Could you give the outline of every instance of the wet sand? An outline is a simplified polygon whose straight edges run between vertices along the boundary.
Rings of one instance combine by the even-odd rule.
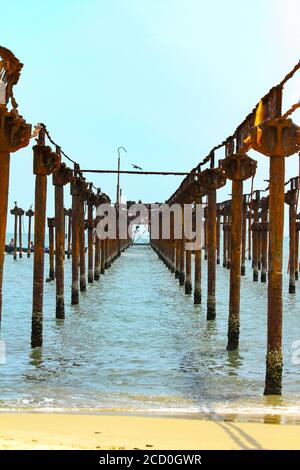
[[[177,449],[181,450],[190,449],[233,449],[238,450],[249,449],[300,449],[300,426],[291,424],[279,425],[274,424],[209,421],[195,419],[144,417],[117,415],[46,414],[37,414],[1,413],[0,418],[0,449],[97,449],[101,450],[124,449]]]

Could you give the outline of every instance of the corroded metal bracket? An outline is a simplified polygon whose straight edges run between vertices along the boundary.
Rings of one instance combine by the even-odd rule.
[[[60,161],[60,156],[56,153],[52,151],[51,147],[38,144],[33,147],[33,152],[34,156],[33,161],[33,173],[36,175],[47,176],[54,172],[59,170],[61,162]]]
[[[207,169],[203,171],[203,172],[199,174],[199,183],[200,187],[204,189],[205,191],[212,190],[216,190],[222,187],[226,184],[226,177],[223,170],[219,168],[216,168],[212,169]]]
[[[289,119],[276,118],[278,119],[267,119],[258,126],[252,128],[250,132],[251,140],[251,145],[253,149],[269,157],[276,156],[287,157],[292,155],[299,150],[300,140],[300,128]]]
[[[236,153],[238,154],[233,154],[229,156],[224,159],[219,161],[219,166],[224,172],[227,178],[231,180],[235,180],[242,181],[250,178],[254,176],[256,172],[257,162],[249,157],[247,154],[241,153]]]
[[[72,182],[73,176],[73,170],[68,167],[67,167],[65,163],[61,163],[60,168],[52,174],[52,181],[54,186],[63,186],[67,184]]]

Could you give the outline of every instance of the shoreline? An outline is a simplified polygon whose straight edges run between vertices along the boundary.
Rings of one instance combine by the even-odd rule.
[[[1,412],[0,417],[0,450],[27,449],[39,450],[44,449],[77,449],[120,450],[145,449],[149,450],[176,449],[181,450],[198,449],[202,450],[219,449],[232,450],[271,449],[300,449],[300,426],[293,424],[280,424],[280,431],[276,424],[272,424],[245,422],[238,422],[230,420],[221,421],[195,418],[191,419],[168,417],[138,416],[118,414],[106,415],[63,413],[9,413]]]

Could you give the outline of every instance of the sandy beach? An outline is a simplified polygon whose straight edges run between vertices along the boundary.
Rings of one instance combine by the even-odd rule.
[[[138,417],[137,416],[60,414],[33,414],[1,413],[0,418],[0,449],[31,449],[35,450],[58,449],[95,449],[104,450],[145,449],[150,450],[169,449],[178,449],[182,450],[195,449],[203,450],[208,449],[246,450],[255,449],[300,449],[300,426],[287,424],[283,425],[255,423],[243,423],[199,420],[195,419]]]

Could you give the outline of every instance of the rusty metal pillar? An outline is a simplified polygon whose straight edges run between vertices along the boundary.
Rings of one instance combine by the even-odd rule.
[[[45,131],[43,127],[39,133],[37,144],[33,148],[34,161],[33,162],[33,172],[36,176],[35,187],[35,202],[34,239],[33,297],[32,316],[31,347],[37,347],[42,346],[43,338],[43,303],[44,281],[44,251],[45,235],[46,213],[47,181],[47,176],[58,169],[60,164],[60,160],[57,154],[53,152],[49,146],[45,146]]]
[[[210,320],[215,319],[216,315],[215,285],[216,275],[216,189],[209,189],[207,195],[208,204],[207,225],[207,251],[208,261],[207,268],[208,272],[207,277],[208,277],[207,298],[207,319]]]
[[[259,233],[259,215],[260,195],[260,191],[255,191],[255,199],[252,200],[251,204],[251,208],[253,211],[252,235],[253,258],[253,281],[258,281],[258,272],[259,250],[259,239],[258,241]]]
[[[199,244],[195,246],[195,256],[194,261],[195,265],[194,270],[194,304],[201,304],[202,299],[201,284],[201,233],[200,236]],[[195,199],[196,206],[198,204],[202,204],[202,198],[198,196]],[[200,232],[202,229],[202,219],[200,222]],[[197,224],[194,225],[197,227]]]
[[[22,216],[23,216],[25,212],[24,210],[20,208],[19,211],[18,217],[19,219],[19,258],[22,258]]]
[[[10,161],[10,154],[28,145],[31,132],[31,128],[18,113],[17,108],[17,104],[13,96],[13,87],[18,81],[22,69],[22,65],[12,52],[5,48],[0,47],[0,75],[5,78],[5,82],[3,91],[5,96],[4,103],[0,104],[0,203],[0,320],[1,322],[2,302],[2,292],[4,256],[5,250],[8,201],[9,175]],[[13,109],[9,112],[7,106],[10,101]]]
[[[185,294],[190,294],[192,293],[192,289],[191,270],[191,251],[190,249],[186,249],[185,252],[186,257],[185,258]],[[185,242],[186,244],[186,239]]]
[[[228,211],[229,211],[228,215],[227,232],[227,266],[226,264],[227,269],[230,269],[231,265],[231,209],[232,211],[231,205],[231,201],[228,206]]]
[[[61,319],[65,318],[64,293],[64,265],[65,243],[65,214],[70,218],[69,211],[64,210],[64,185],[71,183],[73,176],[72,170],[62,163],[59,170],[53,173],[52,181],[55,188],[55,267],[56,289],[56,318]]]
[[[251,229],[252,225],[252,210],[250,209],[247,214],[248,224],[248,260],[251,260],[252,258],[252,233]]]
[[[101,203],[100,190],[98,187],[97,192],[94,196],[93,200],[96,210],[95,219],[93,220],[94,228],[94,241],[95,245],[94,256],[94,265],[93,270],[94,268],[93,274],[95,282],[96,281],[100,280],[100,275],[105,273],[104,257],[104,253],[103,244],[104,240],[102,240],[98,237],[97,228],[98,222],[100,221],[100,217],[98,215],[98,208]],[[90,213],[91,216],[91,210]]]
[[[296,233],[295,252],[295,279],[298,280],[299,276],[299,232],[300,228],[299,215],[297,215],[296,218]]]
[[[247,197],[245,194],[243,197],[242,219],[242,243],[241,264],[241,276],[245,276],[246,270],[246,244],[247,224]]]
[[[207,260],[208,258],[208,225],[207,221],[208,217],[208,212],[207,197],[206,200],[206,205],[204,208],[204,260]]]
[[[30,206],[30,208],[27,212],[26,210],[26,216],[28,216],[28,242],[27,251],[27,255],[28,259],[30,257],[31,249],[31,232],[32,218],[34,215],[34,210],[33,212]]]
[[[199,176],[199,184],[204,189],[207,194],[207,252],[208,256],[207,269],[207,320],[213,320],[216,316],[216,239],[216,190],[225,185],[226,179],[223,172],[218,168],[213,168],[214,162],[214,158],[211,159],[211,168],[203,171]]]
[[[174,230],[174,214],[173,210],[170,214],[170,258],[170,269],[171,273],[174,273],[175,271],[175,249]]]
[[[51,281],[55,279],[54,262],[54,235],[55,219],[53,218],[48,218],[47,220],[48,224],[49,236],[49,280]]]
[[[220,162],[221,166],[225,173],[226,177],[232,181],[231,221],[231,255],[230,278],[229,312],[228,327],[228,337],[227,350],[231,351],[237,349],[239,344],[240,314],[240,291],[241,269],[241,255],[242,235],[243,213],[243,181],[254,176],[256,169],[256,162],[243,153],[237,153],[229,156]]]
[[[185,247],[184,226],[184,207],[182,202],[181,207],[181,222],[182,228],[181,239],[179,240],[179,244],[180,254],[179,256],[180,260],[179,283],[182,287],[185,283]]]
[[[217,264],[220,264],[220,217],[221,215],[220,204],[217,204],[217,208],[216,212],[217,216],[216,223],[216,244],[217,258],[216,260]]]
[[[261,199],[261,205],[262,209],[261,216],[261,269],[261,282],[265,283],[267,279],[268,259],[268,216],[269,198],[265,197]]]
[[[297,190],[295,187],[295,182],[293,178],[291,181],[291,188],[285,195],[285,203],[289,205],[289,293],[296,293],[295,276],[295,261],[296,239],[296,212],[297,194]]]
[[[72,277],[71,300],[71,304],[75,305],[79,303],[79,287],[78,289],[79,281],[79,226],[80,220],[79,222],[80,214],[79,216],[80,206],[79,208],[80,202],[79,202],[81,187],[81,179],[77,175],[79,169],[76,163],[74,167],[75,174],[74,178],[71,184],[72,208]]]
[[[18,226],[18,219],[19,209],[17,205],[17,203],[15,200],[15,205],[13,209],[10,210],[10,212],[13,216],[14,214],[14,241],[13,239],[14,245],[14,253],[13,257],[15,261],[17,258],[17,248],[18,240],[17,242]]]
[[[72,210],[71,208],[67,210],[65,208],[65,214],[68,218],[68,226],[67,243],[67,258],[70,259],[71,255],[71,248],[72,230]]]
[[[87,204],[88,210],[87,218],[88,234],[88,283],[93,283],[94,279],[93,264],[94,260],[93,255],[94,257],[93,248],[93,234],[94,230],[93,209],[95,200],[95,196],[92,191],[92,183],[90,183],[90,192],[88,198]]]
[[[284,201],[285,158],[295,153],[299,144],[299,128],[289,119],[278,118],[276,119],[268,119],[259,125],[262,136],[258,137],[258,130],[255,126],[251,131],[251,143],[253,148],[261,153],[270,157],[269,196],[269,255],[268,278],[268,324],[266,370],[266,374],[264,395],[281,394],[282,384],[282,369],[283,365],[282,356],[282,269],[283,247]]]
[[[85,208],[86,192],[87,188],[84,179],[82,179],[82,186],[79,197],[79,251],[80,273],[80,292],[86,292],[86,280],[85,257]]]
[[[228,238],[227,233],[228,229],[227,224],[228,226],[228,222],[227,207],[225,206],[224,205],[222,210],[223,214],[223,267],[226,268],[227,266],[227,256],[228,242],[227,244]]]

